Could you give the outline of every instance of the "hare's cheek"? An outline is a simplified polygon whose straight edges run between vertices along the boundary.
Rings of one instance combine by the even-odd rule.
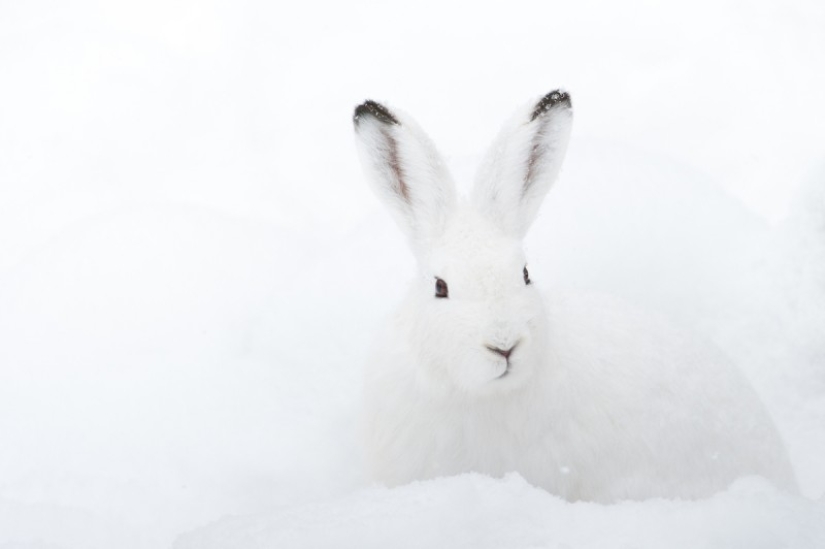
[[[475,392],[477,387],[487,382],[491,375],[492,367],[488,351],[481,345],[480,329],[477,324],[477,316],[470,311],[457,310],[448,315],[434,315],[427,323],[427,337],[423,343],[431,355],[433,366],[444,371],[455,388],[462,391]]]
[[[431,303],[426,306],[416,308],[413,313],[414,317],[410,345],[416,358],[416,362],[426,374],[432,378],[440,378],[442,383],[449,377],[448,368],[455,360],[456,335],[454,331],[454,323],[449,312],[446,307],[442,305],[444,300],[436,300],[440,303]]]
[[[479,344],[476,337],[465,337],[460,346],[455,346],[451,361],[447,364],[449,373],[454,385],[461,390],[473,394],[483,392],[485,387],[503,374],[504,365],[503,360],[499,359],[486,348]]]

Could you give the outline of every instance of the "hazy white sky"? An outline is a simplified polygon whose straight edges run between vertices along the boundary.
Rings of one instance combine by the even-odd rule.
[[[349,125],[351,107],[367,97],[387,101],[414,114],[448,156],[479,155],[515,106],[560,85],[571,91],[577,109],[573,146],[591,141],[654,153],[719,184],[769,221],[782,219],[801,182],[812,178],[825,159],[825,68],[825,4],[810,0],[789,2],[649,2],[582,4],[571,2],[476,4],[433,2],[284,3],[250,2],[51,2],[4,3],[0,20],[0,63],[5,77],[0,93],[0,147],[0,233],[16,236],[0,240],[5,264],[86,217],[141,202],[198,202],[220,209],[308,226],[356,219],[369,203],[364,190],[351,184],[361,175],[354,157]]]

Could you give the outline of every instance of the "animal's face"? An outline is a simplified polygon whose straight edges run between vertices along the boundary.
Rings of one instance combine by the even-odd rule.
[[[509,391],[528,382],[537,361],[537,354],[542,344],[543,312],[538,291],[530,279],[525,257],[520,240],[506,235],[494,224],[469,206],[456,213],[442,235],[433,241],[431,251],[421,262],[421,273],[409,297],[414,333],[412,344],[417,354],[418,375],[423,387],[439,391],[450,389],[473,394],[491,394]]]
[[[505,392],[528,383],[543,351],[543,316],[540,296],[531,282],[521,242],[558,173],[566,148],[572,120],[570,97],[557,89],[520,111],[503,129],[479,170],[470,198],[460,202],[446,165],[425,133],[408,117],[369,100],[356,108],[354,119],[359,150],[371,184],[406,233],[421,270],[401,314],[409,329],[409,345],[421,387],[436,391],[455,390],[478,395]]]

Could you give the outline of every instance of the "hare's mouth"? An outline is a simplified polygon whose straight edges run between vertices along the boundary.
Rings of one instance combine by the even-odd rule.
[[[505,368],[503,372],[494,379],[500,379],[506,376],[510,372],[511,366],[511,362],[510,357],[512,353],[516,348],[520,342],[517,342],[511,346],[507,349],[502,349],[498,347],[487,345],[484,346],[493,353],[502,357],[505,359]]]

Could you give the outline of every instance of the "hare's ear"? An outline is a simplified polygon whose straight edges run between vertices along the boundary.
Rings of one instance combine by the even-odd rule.
[[[442,159],[427,135],[410,119],[401,113],[391,112],[381,104],[369,100],[355,108],[354,117],[356,139],[363,167],[374,190],[382,201],[388,206],[399,225],[407,234],[416,254],[426,249],[430,240],[441,233],[456,203],[455,186]]]
[[[572,124],[572,106],[570,97],[566,92],[555,90],[516,114],[504,127],[494,142],[479,170],[472,195],[473,202],[479,210],[497,222],[506,233],[522,238],[534,219],[544,197],[556,179],[566,151]]]

